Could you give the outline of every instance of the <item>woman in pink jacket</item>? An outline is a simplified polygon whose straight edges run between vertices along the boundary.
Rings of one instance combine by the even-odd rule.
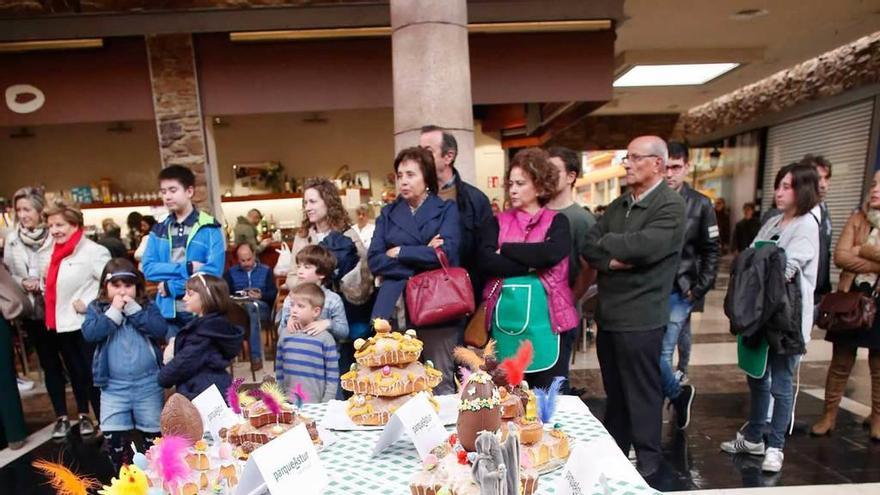
[[[483,227],[479,253],[480,265],[489,280],[484,289],[487,311],[487,325],[497,343],[498,358],[503,359],[514,354],[522,341],[529,340],[534,348],[534,360],[527,370],[526,379],[531,387],[547,387],[557,375],[568,378],[570,353],[579,319],[568,282],[568,267],[571,244],[569,224],[565,216],[544,207],[556,191],[558,175],[546,152],[535,147],[519,151],[514,157],[506,174],[505,183],[512,207],[489,219]]]

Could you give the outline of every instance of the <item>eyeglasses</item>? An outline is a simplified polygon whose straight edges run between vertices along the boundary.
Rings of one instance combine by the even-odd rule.
[[[652,157],[659,158],[659,155],[653,154],[642,155],[634,153],[630,153],[622,157],[622,163],[634,162],[641,160],[645,158]]]

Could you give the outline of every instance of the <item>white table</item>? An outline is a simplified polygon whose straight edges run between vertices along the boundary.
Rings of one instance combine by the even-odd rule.
[[[343,495],[410,494],[409,481],[421,468],[421,461],[413,445],[405,438],[392,445],[376,458],[371,457],[372,449],[382,431],[335,431],[336,442],[319,453],[330,477],[330,484],[325,493]],[[610,436],[607,431],[579,398],[572,396],[560,396],[558,407],[554,420],[573,438],[573,444]],[[618,495],[642,495],[658,493],[641,480],[637,483],[613,479],[608,480],[609,492]],[[563,474],[561,469],[540,477],[538,494],[555,494],[556,480]],[[310,404],[303,407],[304,413],[320,423],[328,404]],[[625,456],[618,450],[614,448],[612,452],[597,452],[595,461],[600,462],[609,455]],[[454,431],[453,425],[449,430]]]

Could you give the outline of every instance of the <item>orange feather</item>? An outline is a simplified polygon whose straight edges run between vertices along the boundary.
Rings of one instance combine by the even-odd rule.
[[[49,479],[49,483],[56,491],[56,495],[88,495],[88,490],[96,488],[101,485],[95,480],[88,477],[80,477],[64,466],[60,464],[54,463],[44,460],[37,460],[32,463],[33,467],[39,470]]]

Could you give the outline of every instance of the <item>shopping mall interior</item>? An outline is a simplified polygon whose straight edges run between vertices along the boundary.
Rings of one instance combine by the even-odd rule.
[[[754,203],[759,213],[773,207],[773,180],[780,168],[809,154],[825,156],[834,170],[826,201],[836,243],[852,211],[861,205],[880,166],[880,0],[384,0],[51,0],[0,0],[0,86],[6,93],[0,112],[0,230],[14,229],[13,193],[23,186],[42,186],[48,198],[64,198],[81,204],[87,236],[100,236],[104,219],[112,219],[127,236],[126,218],[132,211],[161,218],[167,213],[158,194],[157,173],[168,165],[183,164],[196,173],[196,205],[213,213],[229,236],[239,218],[259,208],[276,245],[291,239],[303,220],[303,184],[309,176],[334,180],[349,211],[368,204],[373,219],[396,194],[393,160],[398,150],[416,144],[422,125],[444,126],[459,140],[457,171],[486,195],[495,210],[506,208],[505,173],[513,155],[522,148],[564,146],[576,151],[583,167],[573,189],[575,202],[596,212],[626,192],[623,161],[629,140],[642,134],[689,143],[691,186],[717,203],[724,256],[704,311],[692,316],[693,345],[687,377],[696,390],[690,426],[679,431],[670,408],[664,411],[662,471],[645,491],[627,485],[587,487],[590,493],[825,493],[880,494],[880,442],[870,440],[862,422],[873,410],[867,349],[860,348],[833,435],[816,438],[808,429],[823,414],[826,377],[833,347],[815,327],[797,376],[795,413],[782,473],[762,473],[760,457],[722,454],[718,446],[737,432],[749,411],[749,391],[723,306],[734,252],[729,240],[746,203]],[[49,439],[54,416],[38,361],[24,337],[15,337],[15,368],[35,385],[21,394],[29,436],[23,449],[0,451],[0,484],[22,494],[56,493],[31,464],[40,457],[69,464],[105,483],[116,473],[101,458],[101,442],[74,437],[63,443]],[[595,344],[596,324],[588,316],[577,335],[570,384],[595,418],[603,418],[606,400]],[[332,476],[327,493],[397,493],[348,485]],[[235,363],[235,374],[253,382],[272,372],[273,361],[254,374],[246,361]],[[547,481],[536,493],[572,493]],[[325,466],[339,475],[356,467]],[[831,267],[835,286],[841,270]]]

